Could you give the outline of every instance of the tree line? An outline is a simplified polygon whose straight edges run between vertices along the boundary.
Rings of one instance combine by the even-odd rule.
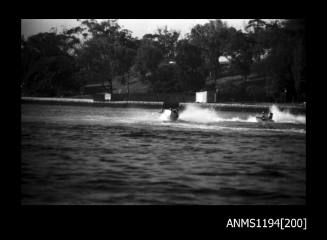
[[[99,22],[93,19],[79,20],[79,26],[58,32],[54,30],[33,35],[27,38],[21,37],[21,86],[23,94],[34,96],[70,96],[78,94],[82,86],[88,83],[103,82],[109,82],[109,92],[113,88],[112,83],[114,79],[118,79],[124,84],[129,85],[130,75],[135,73],[142,82],[150,86],[151,92],[192,92],[204,89],[216,89],[220,77],[232,75],[240,75],[245,83],[251,74],[258,74],[267,80],[264,87],[269,87],[270,91],[266,91],[266,98],[275,99],[287,92],[288,100],[299,101],[305,101],[305,22],[301,19],[276,20],[267,22],[260,19],[249,20],[244,31],[237,30],[220,20],[212,20],[202,25],[195,25],[184,38],[180,38],[180,32],[161,27],[154,33],[146,34],[140,39],[132,36],[132,32],[121,27],[117,20],[107,20]],[[227,67],[220,62],[221,57],[228,59]],[[232,96],[240,93],[230,92]]]

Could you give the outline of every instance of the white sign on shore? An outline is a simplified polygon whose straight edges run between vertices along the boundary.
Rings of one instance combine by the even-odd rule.
[[[104,95],[105,99],[106,102],[107,100],[110,101],[111,99],[111,94],[109,93],[105,93],[105,97]]]
[[[196,102],[203,103],[207,103],[207,91],[202,91],[204,92],[196,92]]]

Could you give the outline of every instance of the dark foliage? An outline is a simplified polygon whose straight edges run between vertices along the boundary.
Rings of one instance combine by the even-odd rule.
[[[32,36],[27,39],[21,38],[21,86],[23,95],[48,96],[66,96],[78,94],[82,86],[88,83],[107,83],[112,86],[113,79],[119,79],[121,83],[129,86],[130,73],[138,72],[143,83],[149,85],[153,92],[192,92],[210,88],[219,90],[221,99],[268,101],[267,100],[305,101],[305,21],[300,19],[279,20],[268,22],[258,19],[254,19],[248,22],[245,32],[238,31],[220,20],[214,20],[202,25],[195,25],[185,39],[179,39],[179,32],[167,30],[167,27],[159,29],[156,33],[144,35],[142,39],[133,38],[130,31],[121,27],[116,20],[99,21],[92,20],[80,20],[80,26],[65,30],[61,33],[54,32],[40,33]],[[240,75],[244,79],[241,83],[227,82],[223,84],[218,80],[223,76]],[[262,76],[260,82],[248,82],[250,75]],[[229,60],[227,65],[220,62],[221,56]]]

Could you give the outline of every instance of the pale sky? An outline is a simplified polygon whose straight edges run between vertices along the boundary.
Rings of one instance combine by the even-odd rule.
[[[168,26],[168,30],[176,30],[181,32],[181,37],[184,37],[185,34],[190,32],[191,28],[197,24],[203,24],[207,23],[211,19],[119,19],[118,22],[122,27],[132,31],[132,35],[135,37],[142,38],[144,34],[149,33],[153,33],[160,27]],[[41,32],[45,32],[49,31],[52,27],[56,27],[59,33],[64,27],[68,28],[77,26],[80,23],[75,19],[21,19],[21,34],[28,37],[37,33]],[[228,25],[234,27],[239,30],[244,28],[249,19],[221,19],[222,21],[227,22]]]

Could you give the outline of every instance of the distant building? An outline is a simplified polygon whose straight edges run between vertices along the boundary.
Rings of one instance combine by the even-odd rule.
[[[112,96],[111,95],[110,93],[95,93],[97,94],[93,94],[93,100],[96,101],[111,101]]]
[[[85,95],[92,95],[97,93],[101,93],[105,92],[110,93],[113,91],[110,89],[110,85],[107,81],[106,83],[97,83],[84,85],[82,88],[82,93]]]
[[[112,93],[113,89],[109,89],[111,88],[111,86],[108,81],[103,83],[96,83],[84,85],[81,90],[81,94],[84,95],[91,95],[94,101],[110,101],[112,98]]]

